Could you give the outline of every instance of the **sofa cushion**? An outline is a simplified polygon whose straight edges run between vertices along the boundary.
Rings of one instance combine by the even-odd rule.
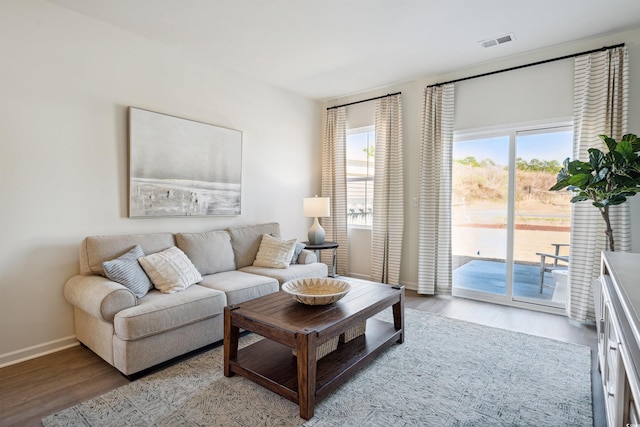
[[[277,280],[281,284],[287,281],[296,279],[320,277],[327,277],[328,273],[328,268],[325,263],[317,263],[305,264],[299,264],[291,265],[286,269],[277,269],[265,267],[248,266],[239,270],[242,272],[269,277]]]
[[[279,291],[279,284],[277,280],[269,277],[261,276],[238,271],[227,271],[205,276],[203,277],[203,281],[197,285],[200,286],[218,290],[225,292],[227,299],[227,304],[232,305],[247,301],[255,298],[275,292]]]
[[[147,294],[150,289],[153,289],[153,285],[139,263],[137,258],[144,257],[144,252],[140,246],[136,245],[127,253],[114,260],[102,262],[103,268],[108,278],[123,285],[132,291],[137,298],[140,298]]]
[[[154,286],[163,293],[172,293],[181,291],[202,280],[201,275],[186,255],[178,248],[174,246],[163,251],[139,258],[139,261],[145,271],[149,276]]]
[[[287,268],[291,262],[292,257],[295,250],[297,239],[285,240],[267,234],[263,234],[260,246],[253,265],[259,267],[283,268]]]
[[[263,233],[278,237],[280,236],[279,223],[264,223],[266,224],[253,225],[229,228],[228,231],[230,235],[235,258],[236,269],[252,265],[256,257],[262,238]]]
[[[181,233],[175,234],[177,245],[188,257],[199,271],[201,275],[213,274],[218,272],[235,270],[234,254],[229,233],[225,231],[212,231],[200,233]]]
[[[122,340],[135,340],[154,335],[200,321],[221,314],[226,304],[226,298],[223,292],[195,285],[181,292],[172,294],[164,294],[156,290],[152,290],[144,297],[138,300],[138,305],[121,311],[114,317],[114,326],[116,335]]]
[[[315,263],[319,261],[314,251],[303,249],[298,256],[296,260],[296,264],[308,264]]]
[[[86,275],[91,274],[95,274],[107,277],[101,264],[106,261],[112,260],[126,253],[135,245],[140,245],[145,254],[150,254],[161,251],[175,245],[173,233],[151,233],[149,234],[141,234],[110,236],[94,236],[86,237],[82,242],[80,248],[80,273]]]

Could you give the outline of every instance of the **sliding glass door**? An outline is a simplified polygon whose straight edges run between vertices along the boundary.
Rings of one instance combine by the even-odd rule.
[[[508,163],[510,141],[508,136],[491,137],[454,141],[453,155],[452,230],[453,269],[453,282],[454,290],[461,289],[484,293],[494,296],[506,296],[507,258],[507,218],[509,194]]]
[[[563,307],[566,293],[566,272],[569,259],[570,213],[570,192],[549,192],[564,159],[571,156],[572,132],[569,126],[553,126],[457,135],[453,148],[452,232],[453,242],[453,295],[517,305],[534,305],[558,308]]]

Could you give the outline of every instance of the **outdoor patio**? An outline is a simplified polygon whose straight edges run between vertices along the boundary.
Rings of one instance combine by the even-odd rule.
[[[506,295],[506,264],[502,260],[472,259],[453,270],[453,283],[456,288],[502,295]],[[540,266],[532,264],[514,263],[513,296],[548,301],[553,301],[556,282],[549,271],[545,273],[542,293],[539,292]],[[559,295],[555,295],[557,303]]]

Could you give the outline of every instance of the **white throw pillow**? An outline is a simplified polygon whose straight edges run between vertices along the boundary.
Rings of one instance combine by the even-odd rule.
[[[253,265],[259,267],[282,268],[288,268],[296,246],[297,239],[283,240],[268,234],[263,234],[260,246],[255,260]]]
[[[139,258],[138,260],[156,288],[163,293],[172,293],[184,290],[191,285],[203,280],[201,275],[193,264],[185,254],[178,248],[174,246],[165,250]]]

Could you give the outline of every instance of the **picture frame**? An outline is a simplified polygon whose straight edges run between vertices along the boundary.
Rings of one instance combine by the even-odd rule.
[[[137,108],[129,106],[129,218],[161,217],[232,216],[241,214],[242,176],[242,131],[236,130]]]

